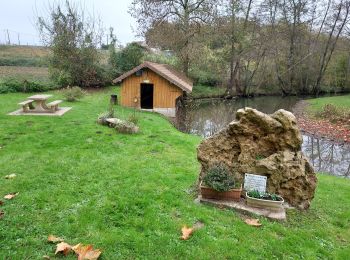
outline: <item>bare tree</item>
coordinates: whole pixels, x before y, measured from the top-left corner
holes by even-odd
[[[139,33],[143,35],[152,27],[156,27],[163,23],[170,23],[175,25],[176,33],[178,34],[180,42],[177,46],[177,50],[182,63],[182,68],[185,73],[188,74],[191,60],[190,59],[190,48],[191,42],[194,36],[199,33],[202,25],[208,22],[211,18],[216,6],[215,1],[209,0],[134,0],[130,9],[130,13],[136,18],[139,26]]]
[[[244,5],[244,1],[238,0],[225,0],[222,2],[223,8],[223,13],[219,15],[226,17],[228,21],[227,32],[226,31],[229,50],[228,54],[230,66],[229,71],[229,81],[227,85],[227,91],[226,91],[228,95],[233,95],[234,89],[237,95],[242,95],[244,94],[241,87],[241,78],[240,80],[242,54],[247,47],[247,43],[246,39],[249,37],[247,31],[250,15],[252,8],[253,0],[248,0],[246,6]]]
[[[335,49],[337,42],[349,20],[350,5],[350,1],[346,1],[340,0],[340,2],[334,4],[334,12],[330,16],[330,21],[327,27],[328,33],[328,37],[324,47],[323,51],[320,56],[319,70],[317,76],[312,92],[315,96],[319,95],[321,88],[321,82],[323,78],[326,71]]]

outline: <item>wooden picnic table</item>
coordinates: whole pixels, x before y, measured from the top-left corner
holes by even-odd
[[[51,97],[52,97],[52,95],[38,94],[39,95],[34,95],[27,98],[29,100],[33,100],[36,104],[31,110],[31,112],[49,112],[50,110],[50,108],[46,105],[46,101]]]

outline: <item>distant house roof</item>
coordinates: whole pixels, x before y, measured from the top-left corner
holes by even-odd
[[[125,73],[119,77],[113,80],[113,83],[117,83],[132,75],[138,71],[142,69],[147,68],[151,70],[164,78],[184,91],[190,93],[192,92],[193,84],[193,82],[184,74],[176,70],[170,66],[166,64],[161,64],[150,62],[144,62],[144,63]]]

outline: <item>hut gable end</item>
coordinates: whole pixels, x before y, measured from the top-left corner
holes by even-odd
[[[187,76],[168,65],[149,62],[144,62],[144,63],[125,73],[119,77],[114,80],[113,79],[113,83],[118,83],[133,75],[135,75],[138,71],[146,69],[152,70],[152,71],[165,79],[182,90],[188,93],[192,93],[193,83]]]

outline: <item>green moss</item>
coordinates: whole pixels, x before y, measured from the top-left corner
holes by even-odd
[[[43,255],[53,256],[55,246],[46,242],[48,234],[64,237],[68,243],[75,244],[80,242],[93,245],[103,250],[103,259],[239,259],[243,258],[252,259],[347,259],[349,255],[350,229],[350,180],[320,174],[318,188],[311,208],[308,212],[288,211],[288,223],[271,222],[261,217],[263,227],[259,229],[246,225],[237,213],[194,203],[194,197],[189,191],[198,178],[199,166],[196,157],[196,149],[201,139],[195,136],[180,133],[163,117],[155,114],[138,112],[140,133],[135,135],[117,134],[114,129],[96,124],[97,116],[108,108],[109,96],[115,88],[88,95],[76,103],[63,103],[63,106],[73,106],[72,110],[61,117],[21,116],[8,116],[7,113],[17,109],[17,103],[24,100],[29,94],[4,94],[0,96],[0,196],[12,192],[20,192],[17,197],[0,207],[6,213],[0,221],[0,259],[41,259]],[[204,228],[196,231],[190,240],[182,242],[179,238],[182,225],[193,225],[198,219],[205,224]],[[116,107],[115,114],[126,119],[132,114],[132,110]],[[7,180],[2,177],[11,173],[17,173],[16,179]],[[51,92],[55,99],[62,99],[60,92]],[[77,259],[72,254],[68,259]]]

